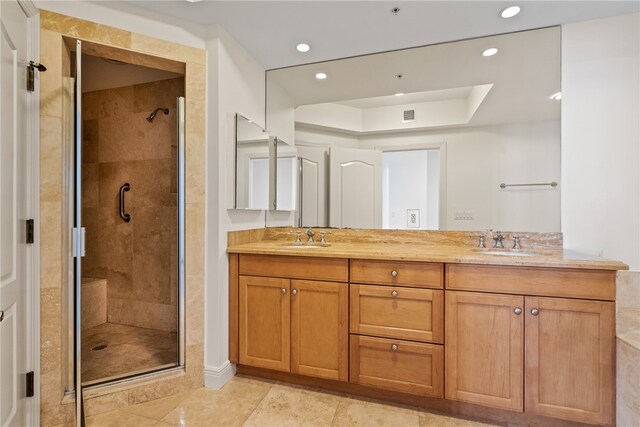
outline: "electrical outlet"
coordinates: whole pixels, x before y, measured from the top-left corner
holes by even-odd
[[[474,211],[468,210],[455,210],[454,213],[454,220],[459,220],[468,221],[473,220],[475,219],[475,215]]]
[[[418,209],[408,209],[407,212],[407,227],[410,228],[419,228],[420,226],[420,210]]]

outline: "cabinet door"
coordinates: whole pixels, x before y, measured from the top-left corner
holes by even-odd
[[[269,278],[248,276],[240,276],[239,285],[239,331],[240,335],[239,352],[240,364],[277,370],[290,371],[290,279]]]
[[[442,343],[444,336],[444,291],[440,290],[414,289],[413,288],[350,284],[350,303],[351,307],[350,328],[351,333],[421,341]]]
[[[291,371],[303,375],[344,381],[348,381],[348,284],[340,283],[292,280],[291,285],[291,338],[292,342],[291,355]]]
[[[593,424],[613,424],[615,357],[615,307],[613,302],[608,302],[551,298],[526,297],[526,411],[546,416]]]
[[[524,361],[523,357],[524,333],[524,297],[519,296],[447,291],[446,296],[445,323],[446,335],[445,390],[447,399],[463,401],[502,409],[523,412],[523,379]]]

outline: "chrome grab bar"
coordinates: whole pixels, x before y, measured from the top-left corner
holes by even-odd
[[[120,206],[119,210],[120,212],[120,216],[125,222],[129,222],[131,219],[131,215],[127,213],[125,213],[125,198],[124,193],[129,191],[130,189],[130,185],[129,183],[125,183],[120,187],[119,194]]]
[[[545,183],[533,183],[513,184],[508,184],[502,183],[500,184],[500,188],[504,189],[508,187],[512,187],[533,186],[550,186],[554,188],[558,186],[558,183],[554,181],[555,182]]]

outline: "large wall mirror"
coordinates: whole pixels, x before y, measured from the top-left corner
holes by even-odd
[[[294,226],[405,229],[478,230],[487,228],[524,231],[560,231],[560,96],[561,58],[560,27],[553,27],[267,71],[267,127],[273,133],[287,133],[287,125],[293,128],[293,141],[288,144],[297,148],[297,175],[286,171],[286,179],[296,180],[286,188],[297,188],[297,199],[292,203],[295,213]],[[270,120],[270,111],[277,111],[278,121]],[[287,117],[286,101],[291,109]]]

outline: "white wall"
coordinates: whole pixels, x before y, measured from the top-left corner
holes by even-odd
[[[220,26],[213,26],[208,29],[206,47],[208,52],[207,73],[207,95],[208,99],[207,124],[207,187],[206,224],[205,331],[205,386],[219,387],[232,376],[232,371],[228,361],[228,283],[227,232],[233,230],[264,227],[265,223],[265,211],[236,211],[226,209],[233,198],[232,192],[234,161],[234,113],[238,112],[264,127],[264,94],[264,69]]]
[[[562,29],[562,228],[566,248],[594,255],[601,253],[604,257],[624,261],[634,270],[640,270],[640,112],[639,104],[640,90],[640,73],[639,58],[640,46],[639,13],[566,25]]]

